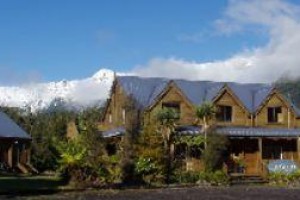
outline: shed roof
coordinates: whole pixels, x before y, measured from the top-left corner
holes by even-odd
[[[11,139],[9,138],[21,139],[31,139],[30,135],[27,133],[20,127],[10,118],[4,113],[2,112],[0,112],[0,138],[4,138]]]
[[[112,129],[102,132],[102,136],[105,138],[117,137],[120,136],[124,135],[126,131],[124,127],[119,127]]]
[[[277,138],[299,137],[300,135],[300,129],[296,129],[276,128],[271,128],[249,127],[235,127],[231,126],[229,127],[216,127],[216,133],[225,135],[231,137],[270,137],[274,138],[279,137]],[[180,125],[182,126],[177,126],[175,129],[176,133],[180,135],[200,135],[204,134],[202,127],[190,125]],[[123,136],[126,131],[124,127],[120,127],[105,131],[101,134],[105,138],[118,137]]]
[[[230,137],[299,137],[300,135],[300,129],[296,129],[276,128],[268,128],[248,127],[218,127],[216,130],[217,133],[226,135]]]

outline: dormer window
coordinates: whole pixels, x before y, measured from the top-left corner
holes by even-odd
[[[178,102],[166,102],[162,103],[162,108],[164,108],[173,109],[176,113],[177,114],[176,117],[178,119],[180,119],[180,103]]]
[[[217,120],[221,122],[232,122],[232,106],[218,106],[218,111],[216,115]]]
[[[279,123],[283,122],[282,109],[281,107],[268,107],[268,123]]]

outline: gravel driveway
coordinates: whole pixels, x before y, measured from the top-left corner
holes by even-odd
[[[77,192],[67,193],[61,193],[50,195],[29,196],[17,197],[19,199],[76,199],[81,200],[88,199],[95,200],[93,199],[106,200],[160,200],[158,199],[167,200],[173,200],[210,199],[214,200],[219,199],[244,199],[242,200],[253,199],[271,200],[280,199],[287,199],[291,200],[296,199],[300,199],[300,189],[271,188],[273,187],[259,187],[233,186],[235,187],[223,188],[179,188],[157,189],[145,189],[123,190],[106,190]],[[15,198],[15,196],[3,196],[1,197]]]

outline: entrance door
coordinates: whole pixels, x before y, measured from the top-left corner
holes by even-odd
[[[245,169],[245,173],[248,175],[257,175],[260,173],[259,170],[260,169],[259,164],[259,152],[258,139],[245,139],[244,142],[244,153]]]
[[[17,144],[16,142],[13,146],[13,154],[12,163],[14,167],[18,165],[20,158],[20,150],[18,142]]]

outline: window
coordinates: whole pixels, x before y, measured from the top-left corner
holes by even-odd
[[[292,152],[297,152],[297,141],[296,139],[288,140],[282,140],[284,139],[278,140],[265,139],[261,142],[263,142],[262,157],[264,159],[292,159]]]
[[[283,118],[282,120],[282,111],[281,107],[269,107],[268,110],[268,123],[278,123],[282,122]]]
[[[163,103],[162,104],[162,108],[165,108],[172,109],[177,113],[176,118],[179,119],[180,119],[180,103],[178,102],[165,102]]]
[[[112,123],[112,115],[113,114],[109,113],[108,118],[109,123]]]
[[[218,111],[216,116],[218,121],[225,122],[231,122],[232,120],[232,106],[218,106]]]
[[[126,122],[126,110],[124,109],[122,109],[122,121],[124,125]]]

